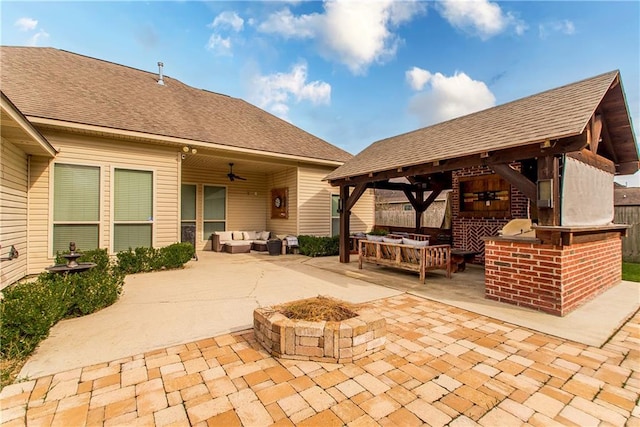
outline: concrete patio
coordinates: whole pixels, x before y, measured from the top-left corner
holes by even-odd
[[[588,344],[543,333],[510,321],[496,320],[505,313],[492,306],[489,316],[461,306],[475,299],[460,290],[477,284],[482,270],[471,268],[449,280],[436,274],[427,276],[427,286],[419,285],[417,277],[371,266],[359,271],[355,262],[336,272],[336,261],[295,256],[235,255],[204,252],[184,270],[128,276],[123,297],[115,305],[91,316],[59,322],[22,371],[27,380],[4,388],[0,394],[2,425],[293,425],[504,425],[597,424],[639,425],[640,409],[637,405],[640,389],[640,314],[625,315],[604,344]],[[354,302],[366,302],[387,319],[387,349],[350,364],[328,364],[305,361],[288,361],[272,358],[256,343],[250,329],[252,308],[319,294],[335,296]],[[637,306],[638,283],[623,283],[622,293]]]

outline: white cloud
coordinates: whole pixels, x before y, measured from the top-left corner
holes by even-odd
[[[437,3],[437,8],[442,16],[453,26],[463,31],[476,35],[482,39],[485,40],[506,30],[509,26],[513,26],[518,35],[522,35],[527,28],[525,23],[517,18],[509,12],[504,13],[499,5],[488,0],[442,0]]]
[[[33,46],[38,46],[42,42],[49,38],[50,36],[45,30],[41,29],[31,37],[30,37],[28,41],[28,45]]]
[[[413,67],[405,73],[406,79],[409,84],[414,90],[419,91],[423,89],[425,85],[429,80],[432,76],[430,72],[426,70],[417,67]]]
[[[258,30],[266,33],[277,34],[287,38],[314,39],[318,44],[321,55],[326,58],[346,65],[353,74],[364,74],[369,66],[374,62],[383,63],[395,55],[400,39],[393,31],[398,26],[409,21],[418,14],[423,13],[426,9],[425,3],[414,1],[397,2],[392,0],[360,1],[338,0],[329,0],[324,2],[324,13],[315,13],[296,16],[287,7],[271,15],[258,26]]]
[[[284,119],[288,119],[289,103],[292,102],[309,101],[315,105],[322,104],[329,104],[331,95],[331,87],[328,83],[319,81],[307,82],[307,66],[304,62],[294,65],[289,73],[277,73],[265,76],[259,75],[252,80],[254,94],[252,96],[252,100],[260,107],[268,110]]]
[[[19,19],[13,24],[21,31],[28,31],[33,30],[37,27],[38,21],[34,19],[26,17],[23,17]]]
[[[415,95],[409,102],[409,111],[420,119],[421,124],[425,126],[455,118],[494,106],[496,99],[484,82],[474,80],[462,72],[457,72],[452,76],[448,77],[440,73],[431,73],[425,70],[423,74],[417,74],[428,77],[425,83],[430,85],[430,89]]]
[[[576,29],[574,24],[572,21],[565,19],[566,20],[554,21],[552,22],[539,24],[539,34],[540,38],[544,39],[551,35],[551,33],[560,33],[566,35],[571,35],[575,34]]]
[[[206,48],[214,52],[215,54],[223,56],[224,55],[232,55],[231,48],[232,47],[230,38],[225,38],[219,35],[214,33],[210,37],[207,43]]]
[[[225,11],[216,16],[213,21],[208,27],[217,28],[230,29],[236,32],[243,30],[244,21],[236,12],[232,11]]]
[[[318,32],[317,28],[322,20],[322,16],[318,14],[312,14],[295,16],[287,7],[270,15],[265,21],[258,25],[258,30],[265,33],[277,34],[287,38],[312,38]]]

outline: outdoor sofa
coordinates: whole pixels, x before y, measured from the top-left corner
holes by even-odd
[[[255,231],[215,231],[210,237],[212,244],[212,250],[216,252],[243,253],[250,252],[250,250],[261,251],[268,251],[267,242],[270,236],[270,231],[264,231],[259,232]]]
[[[419,272],[421,283],[425,283],[426,271],[436,269],[445,270],[447,277],[451,279],[451,245],[428,245],[428,240],[417,240],[404,237],[400,238],[367,235],[365,239],[359,240],[359,270],[365,262],[407,270]]]

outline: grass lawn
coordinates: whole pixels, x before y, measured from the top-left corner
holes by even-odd
[[[640,282],[640,263],[627,263],[623,262],[622,269],[622,279],[629,281]]]

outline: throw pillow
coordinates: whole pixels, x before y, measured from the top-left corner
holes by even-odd
[[[383,236],[373,235],[367,234],[366,236],[367,240],[377,242],[383,242]]]
[[[402,238],[402,243],[406,245],[409,245],[417,247],[424,247],[428,246],[428,240],[420,241],[412,239],[406,238]]]
[[[393,238],[383,237],[383,242],[388,243],[401,244],[403,243],[403,239],[401,238]]]
[[[244,237],[243,232],[239,231],[234,231],[233,234],[233,240],[244,240]]]

